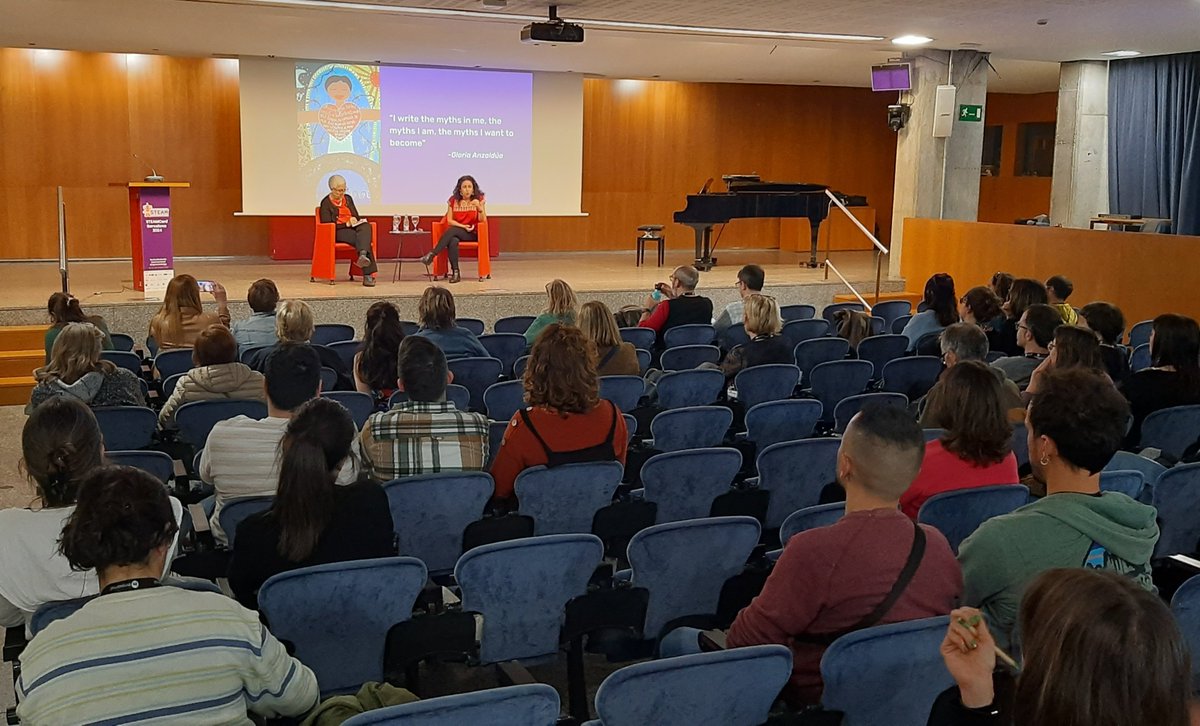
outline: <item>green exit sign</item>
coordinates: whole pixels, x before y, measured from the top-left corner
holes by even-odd
[[[983,105],[973,105],[963,104],[959,106],[958,121],[963,122],[982,122],[983,118]]]

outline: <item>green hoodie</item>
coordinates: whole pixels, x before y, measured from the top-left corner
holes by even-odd
[[[1130,575],[1141,586],[1152,591],[1150,559],[1159,536],[1155,509],[1114,491],[1098,495],[1067,493],[1053,494],[1008,514],[990,519],[960,545],[959,555],[964,577],[964,603],[983,610],[992,633],[1000,647],[1009,647],[1017,618],[1018,607],[1025,588],[1037,575],[1048,569],[1083,567],[1094,544],[1104,547],[1103,568]]]

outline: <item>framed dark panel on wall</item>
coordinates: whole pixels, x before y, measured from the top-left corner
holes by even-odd
[[[1052,122],[1020,123],[1018,129],[1016,167],[1016,176],[1029,176],[1050,177],[1053,173],[1054,145],[1056,124]]]
[[[985,126],[982,145],[981,176],[1000,176],[1001,153],[1004,127],[999,125]]]

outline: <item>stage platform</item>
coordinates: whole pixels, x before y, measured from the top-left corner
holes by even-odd
[[[635,266],[633,250],[623,252],[507,253],[493,261],[492,280],[476,281],[474,259],[462,263],[463,282],[446,286],[455,293],[459,316],[480,318],[489,323],[506,315],[539,313],[545,303],[544,283],[558,276],[571,284],[582,301],[599,298],[615,310],[627,304],[640,304],[656,282],[666,281],[674,266],[691,262],[691,257],[681,251],[668,251],[665,266]],[[283,298],[302,298],[311,304],[319,322],[344,322],[360,328],[367,307],[379,298],[396,302],[403,319],[416,319],[418,298],[430,283],[420,262],[404,261],[400,279],[393,283],[394,261],[381,261],[377,287],[369,288],[345,278],[346,262],[338,262],[343,278],[333,285],[309,281],[309,262],[277,262],[262,258],[176,258],[175,271],[221,282],[228,290],[233,318],[248,316],[245,293],[252,281],[266,276],[275,281]],[[849,291],[833,274],[800,266],[807,255],[774,249],[730,249],[718,253],[719,266],[701,275],[699,291],[712,299],[717,310],[737,297],[733,284],[740,266],[751,262],[765,267],[767,291],[782,304],[807,303],[822,306],[831,303],[834,295]],[[132,289],[132,272],[129,261],[89,261],[70,264],[70,290],[79,298],[86,313],[104,315],[112,329],[141,337],[158,305]],[[0,262],[0,326],[46,323],[46,299],[61,286],[56,263],[41,262]],[[874,290],[875,262],[871,252],[837,252],[832,261],[864,296]],[[883,291],[902,290],[902,281],[883,282]],[[206,307],[212,298],[205,294]]]

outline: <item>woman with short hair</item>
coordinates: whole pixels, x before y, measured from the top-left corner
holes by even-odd
[[[1093,331],[1099,336],[1101,344],[1101,355],[1110,378],[1118,383],[1123,383],[1130,375],[1129,350],[1121,342],[1125,326],[1124,315],[1118,307],[1105,301],[1094,301],[1083,306],[1079,313],[1079,324]]]
[[[238,360],[238,345],[232,333],[222,325],[211,325],[198,336],[193,347],[193,367],[181,375],[159,414],[159,427],[168,428],[174,426],[174,417],[180,406],[196,401],[237,399],[265,401],[264,376]]]
[[[451,292],[443,287],[431,286],[426,289],[418,304],[419,330],[415,335],[428,338],[440,347],[448,360],[469,357],[486,357],[490,355],[474,333],[467,329],[457,325],[455,301]]]
[[[1132,373],[1120,388],[1130,404],[1133,420],[1125,441],[1125,447],[1131,449],[1140,445],[1142,424],[1150,413],[1166,408],[1200,403],[1200,327],[1193,318],[1177,314],[1164,314],[1154,318],[1150,341],[1152,367]]]
[[[614,404],[600,398],[595,345],[577,328],[552,323],[541,334],[534,346],[524,374],[525,401],[528,407],[517,412],[506,427],[502,444],[491,469],[495,485],[495,498],[505,500],[514,496],[514,484],[521,471],[538,465],[555,466],[571,463],[598,461],[626,461],[627,429],[621,413]]]
[[[103,317],[85,315],[81,308],[79,301],[72,295],[62,292],[55,292],[48,298],[47,309],[52,323],[44,335],[45,363],[49,364],[54,341],[65,325],[72,322],[93,324],[103,333],[104,337],[102,346],[104,350],[111,350],[115,348],[106,323]]]
[[[220,283],[213,282],[211,292],[218,305],[217,313],[204,312],[198,281],[192,275],[182,274],[172,279],[165,290],[162,304],[150,321],[149,336],[155,340],[159,350],[175,348],[191,347],[201,331],[213,324],[229,326],[231,319],[227,303],[227,292]]]
[[[548,303],[546,309],[536,317],[524,334],[526,341],[527,348],[531,348],[540,332],[553,323],[569,325],[575,325],[577,312],[579,307],[577,297],[569,284],[559,278],[547,283],[546,288]]]
[[[58,396],[74,398],[92,407],[119,406],[142,406],[146,404],[139,380],[132,372],[101,358],[104,334],[90,323],[67,323],[56,338],[48,364],[34,371],[36,383],[26,410],[27,414],[45,401]]]
[[[251,369],[265,374],[267,358],[284,344],[309,344],[317,353],[322,367],[332,369],[336,374],[336,382],[332,390],[347,391],[356,390],[353,377],[342,358],[333,350],[323,345],[312,345],[311,340],[315,332],[315,317],[311,308],[304,300],[290,299],[281,302],[277,307],[275,318],[275,325],[278,342],[272,346],[259,349],[246,363]]]
[[[961,321],[978,325],[987,335],[990,349],[996,350],[1000,339],[999,333],[995,328],[996,321],[1003,318],[1002,301],[990,287],[984,286],[977,286],[967,291],[959,300],[958,310]]]
[[[370,394],[379,402],[387,401],[397,387],[397,371],[399,348],[405,336],[397,308],[389,301],[377,301],[367,309],[364,339],[354,356],[353,369],[356,390]]]
[[[596,346],[597,354],[597,375],[601,377],[609,375],[642,375],[635,347],[632,343],[622,340],[613,313],[602,301],[589,301],[580,308],[579,327],[584,336]]]
[[[1007,399],[1002,383],[986,364],[980,361],[969,360],[959,362],[945,371],[928,398],[927,413],[940,423],[946,431],[942,436],[926,443],[925,455],[919,474],[899,501],[901,510],[915,520],[922,504],[936,494],[963,489],[994,485],[1019,483],[1017,462],[1011,448],[1012,432],[1005,403]]]
[[[741,371],[755,366],[769,364],[790,364],[795,362],[792,350],[781,334],[782,326],[779,308],[774,298],[756,293],[746,297],[744,301],[744,327],[750,342],[733,347],[721,363],[721,369],[730,382]]]

